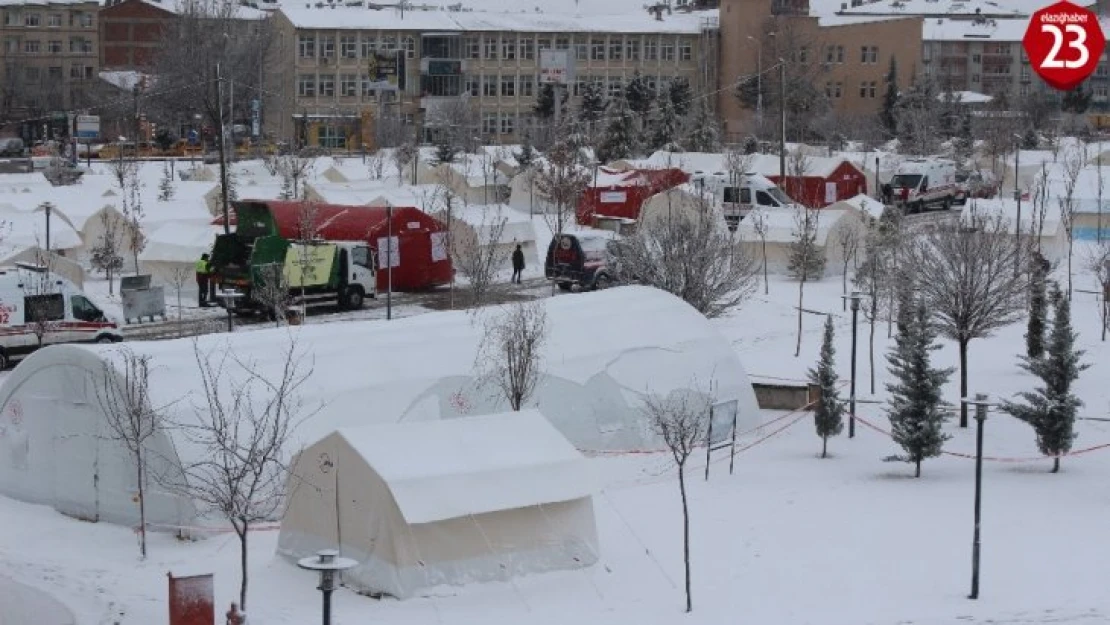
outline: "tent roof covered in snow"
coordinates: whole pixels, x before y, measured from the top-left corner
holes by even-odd
[[[591,495],[592,487],[584,457],[538,410],[524,410],[476,417],[347,428],[338,431],[388,485],[405,520],[410,523],[423,523],[522,507],[570,500]]]

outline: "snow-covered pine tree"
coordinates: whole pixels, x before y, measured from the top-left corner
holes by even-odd
[[[538,158],[537,152],[532,144],[530,133],[525,133],[520,150],[514,152],[513,155],[519,166],[520,170],[526,170],[531,168]]]
[[[820,388],[820,398],[814,407],[816,433],[822,440],[822,458],[827,458],[827,441],[829,437],[839,435],[843,428],[843,415],[845,408],[839,398],[837,386],[838,378],[835,369],[834,359],[835,349],[833,345],[834,335],[833,321],[831,315],[826,318],[823,342],[817,367],[809,371],[809,381]]]
[[[720,141],[720,130],[706,99],[702,98],[698,101],[689,119],[685,142],[688,149],[693,152],[703,152],[710,153],[719,151],[721,146]]]
[[[458,153],[458,148],[451,142],[449,138],[446,138],[435,145],[435,164],[448,164],[454,162]]]
[[[1047,304],[1046,285],[1047,277],[1041,263],[1034,261],[1032,269],[1032,277],[1030,285],[1030,308],[1025,337],[1026,345],[1026,358],[1032,360],[1040,358],[1044,353],[1044,344],[1046,324]]]
[[[173,178],[167,161],[163,167],[163,175],[159,184],[159,191],[158,200],[165,202],[172,199],[175,191],[173,183]]]
[[[580,110],[580,116],[583,121],[592,123],[598,121],[606,111],[609,105],[603,86],[600,82],[591,81],[586,83],[582,91]]]
[[[1054,317],[1046,355],[1037,359],[1024,358],[1021,367],[1039,378],[1043,383],[1034,390],[1019,393],[1022,403],[1008,401],[1003,403],[1002,410],[1031,425],[1036,433],[1038,447],[1042,454],[1054,457],[1052,473],[1059,472],[1060,456],[1069,452],[1076,437],[1074,427],[1077,409],[1084,404],[1072,391],[1072,385],[1089,365],[1080,362],[1084,352],[1075,348],[1076,333],[1071,327],[1070,302],[1060,291],[1059,285],[1054,285],[1051,297],[1054,309]]]
[[[826,262],[826,258],[817,244],[818,225],[816,211],[804,209],[798,209],[800,213],[796,219],[794,235],[790,243],[787,262],[787,269],[790,276],[800,280],[818,280],[824,273]]]
[[[625,96],[631,109],[639,115],[645,115],[652,104],[655,95],[637,69],[629,81],[625,88]]]
[[[930,324],[928,312],[924,306],[919,303],[908,307],[913,310],[902,316],[894,349],[887,356],[889,371],[895,380],[885,385],[891,396],[888,416],[892,426],[892,437],[906,453],[905,460],[915,464],[915,477],[920,477],[922,460],[940,455],[944,441],[950,437],[943,432],[943,425],[947,417],[943,409],[942,388],[954,370],[933,368],[930,362],[930,352],[941,348],[936,342],[936,332]]]
[[[659,96],[653,102],[648,114],[649,123],[647,128],[650,139],[650,146],[653,150],[664,149],[664,147],[677,141],[679,133],[677,116],[669,96],[664,92],[660,92]]]
[[[601,162],[606,163],[635,156],[639,150],[639,143],[634,114],[623,97],[619,97],[614,103],[610,113],[610,117],[600,144],[597,148],[597,157]]]
[[[899,101],[898,72],[896,58],[892,55],[890,59],[889,67],[885,80],[885,89],[880,114],[880,122],[887,134],[888,138],[893,138],[897,133],[898,124],[897,113]]]
[[[671,80],[668,86],[668,92],[670,96],[676,112],[680,116],[685,116],[690,112],[692,103],[693,93],[688,79],[684,77],[676,77]]]

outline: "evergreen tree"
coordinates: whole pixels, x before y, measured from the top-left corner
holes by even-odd
[[[890,58],[889,68],[885,80],[885,90],[880,115],[880,122],[890,138],[897,135],[897,113],[899,98],[897,63],[893,54]]]
[[[1076,333],[1071,327],[1070,302],[1061,293],[1058,286],[1054,285],[1052,296],[1054,311],[1053,325],[1046,356],[1038,359],[1023,358],[1022,368],[1040,378],[1042,384],[1033,391],[1027,391],[1017,394],[1024,402],[1004,402],[1002,410],[1031,425],[1036,433],[1038,447],[1042,454],[1054,457],[1052,473],[1058,472],[1060,465],[1059,456],[1069,452],[1076,437],[1074,430],[1077,409],[1084,404],[1072,391],[1072,385],[1089,365],[1079,362],[1084,352],[1075,348]]]
[[[915,477],[920,477],[922,460],[940,455],[944,441],[951,437],[943,433],[943,425],[947,417],[943,411],[942,388],[954,370],[932,368],[929,353],[940,348],[936,341],[936,332],[931,326],[926,308],[922,304],[906,305],[911,312],[901,316],[895,347],[887,357],[890,372],[896,381],[886,384],[891,395],[889,415],[892,426],[892,437],[906,453],[905,461],[915,463]]]
[[[601,118],[609,106],[604,89],[600,82],[591,82],[586,83],[582,91],[580,110],[580,116],[584,122],[596,122]]]
[[[688,130],[684,140],[689,150],[693,152],[716,152],[720,150],[720,130],[706,99],[702,98],[697,104],[688,123]]]
[[[843,415],[846,409],[839,398],[837,385],[838,377],[835,371],[834,360],[835,350],[833,345],[834,333],[833,321],[831,315],[826,318],[823,341],[817,368],[809,370],[809,381],[820,387],[820,399],[814,407],[815,424],[817,435],[822,438],[822,458],[827,458],[827,441],[830,436],[835,436],[841,433],[843,426]]]
[[[647,113],[654,100],[654,94],[637,69],[625,88],[625,96],[631,109],[635,112],[641,115]]]
[[[1046,288],[1047,277],[1041,263],[1034,260],[1032,264],[1032,278],[1030,286],[1030,308],[1025,337],[1026,345],[1026,359],[1035,360],[1041,358],[1044,353],[1044,341],[1045,337],[1047,305]]]
[[[1035,128],[1031,127],[1024,133],[1022,140],[1022,150],[1035,150],[1039,148],[1039,136]]]
[[[1082,83],[1074,89],[1066,92],[1062,96],[1060,107],[1063,112],[1077,115],[1085,113],[1090,106],[1092,94],[1084,88],[1084,84]]]
[[[167,161],[164,165],[163,170],[163,175],[159,185],[159,192],[158,199],[161,201],[168,201],[172,199],[175,191],[173,184],[173,178]]]
[[[789,248],[787,263],[788,274],[795,279],[801,279],[804,274],[807,281],[819,279],[825,270],[826,260],[817,243],[817,233],[818,229],[817,218],[810,209],[800,209],[805,210],[805,214],[800,220]]]
[[[668,91],[677,115],[681,116],[685,116],[690,112],[691,108],[693,93],[688,79],[684,77],[676,77],[669,82]]]
[[[620,97],[616,100],[610,113],[610,119],[597,149],[597,158],[604,163],[635,156],[638,152],[638,134],[636,129],[635,116],[624,97]]]
[[[555,112],[554,85],[549,83],[541,85],[538,92],[534,111],[537,117],[544,119],[549,119],[553,117]],[[561,111],[564,115],[568,112],[567,105],[569,94],[567,89],[562,89]]]
[[[435,145],[435,164],[442,164],[453,163],[458,155],[459,150],[449,139],[445,139]]]
[[[672,103],[665,93],[654,99],[648,113],[646,130],[651,151],[662,149],[669,145],[674,144],[679,134],[677,120]]]
[[[525,133],[523,137],[522,144],[520,150],[514,152],[514,156],[518,164],[521,171],[529,169],[535,163],[539,156],[532,143],[530,133]]]
[[[753,135],[748,135],[744,140],[742,146],[742,153],[746,155],[756,154],[759,150],[759,140]]]

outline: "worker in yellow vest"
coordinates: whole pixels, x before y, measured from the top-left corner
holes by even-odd
[[[195,264],[195,271],[198,290],[198,306],[201,308],[207,307],[210,288],[211,272],[211,268],[209,262],[209,255],[205,252]]]

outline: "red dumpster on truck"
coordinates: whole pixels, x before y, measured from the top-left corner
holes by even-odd
[[[376,207],[335,205],[314,202],[250,199],[234,202],[231,223],[238,230],[235,207],[249,205],[255,210],[247,211],[254,215],[267,215],[260,221],[249,225],[256,236],[277,235],[290,240],[298,240],[307,236],[328,241],[366,241],[378,257],[377,287],[379,291],[385,291],[390,283],[386,251],[392,249],[392,290],[397,291],[416,291],[449,284],[453,270],[446,248],[446,227],[439,221],[414,207]],[[224,217],[219,216],[211,223],[222,226]],[[391,249],[387,243],[390,233],[393,237]],[[301,232],[310,227],[310,232]]]

